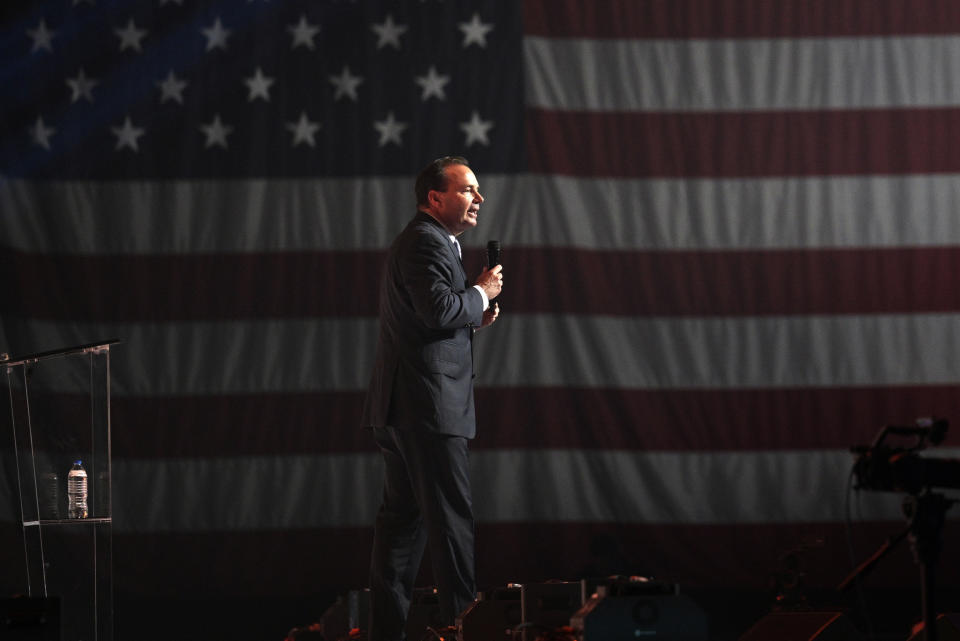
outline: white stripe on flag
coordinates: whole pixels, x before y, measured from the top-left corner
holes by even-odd
[[[839,522],[845,520],[848,482],[853,459],[849,451],[811,451],[678,453],[581,450],[492,450],[471,453],[471,470],[477,520],[487,523],[576,521],[584,522],[716,524]],[[378,453],[345,455],[206,459],[116,460],[114,467],[114,512],[118,532],[257,530],[282,528],[361,527],[372,525],[379,502],[382,474]],[[900,520],[900,495],[865,491],[855,496],[856,516],[868,520]],[[957,455],[956,450],[944,450],[941,455]],[[205,488],[199,496],[194,489]]]
[[[928,246],[960,245],[960,182],[957,175],[933,175],[734,179],[591,179],[542,175],[508,176],[479,175],[485,199],[478,227],[463,236],[464,248],[482,247],[488,238],[501,238],[504,247],[574,247],[603,250],[688,249],[747,249]],[[14,180],[0,181],[0,210],[6,211],[4,246],[26,252],[80,254],[207,254],[243,252],[384,250],[413,214],[412,196],[410,207],[398,206],[396,195],[411,191],[409,179],[319,180],[36,183]],[[394,194],[365,200],[363,213],[343,210],[362,186],[377,194]],[[52,233],[54,216],[56,230],[71,229],[71,234]],[[269,202],[269,207],[247,206],[251,202]]]
[[[488,340],[481,331],[476,338],[478,386],[557,386],[659,389],[805,387],[944,384],[960,382],[960,314],[801,316],[778,317],[648,318],[558,315],[511,315],[507,309]],[[364,318],[111,325],[63,325],[37,321],[10,321],[7,326],[24,325],[15,334],[30,343],[54,348],[118,336],[124,343],[112,349],[113,392],[120,395],[214,394],[364,390],[376,352],[377,320]]]
[[[17,179],[0,179],[0,211],[5,211],[5,246],[33,252],[152,254],[333,249],[380,249],[387,246],[415,212],[412,178],[379,178],[353,179],[275,179],[83,182],[79,181],[34,182]],[[69,229],[71,234],[51,232]]]
[[[741,179],[595,179],[543,175],[526,177],[514,192],[523,195],[518,199],[502,198],[512,190],[492,191],[489,199],[493,226],[502,231],[505,246],[568,246],[604,250],[636,250],[661,249],[710,250],[858,247],[936,246],[960,244],[960,181],[957,176],[889,176]]]
[[[539,108],[581,111],[723,111],[890,108],[960,105],[960,85],[942,80],[960,76],[960,37],[896,37],[697,40],[553,39],[531,36],[524,40],[526,105]]]
[[[9,320],[6,327],[16,326],[18,344],[39,345],[38,351],[88,343],[107,338],[118,338],[122,341],[111,350],[111,391],[115,395],[159,396],[183,394],[229,394],[349,390],[365,388],[373,364],[376,345],[377,318],[313,319],[251,322],[245,321],[214,323],[61,324],[42,321]]]

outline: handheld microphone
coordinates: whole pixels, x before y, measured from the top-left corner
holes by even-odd
[[[500,243],[498,240],[489,240],[487,246],[487,269],[491,269],[500,263],[501,258]]]
[[[489,269],[499,264],[500,264],[500,242],[497,240],[489,240],[487,246],[487,268]]]

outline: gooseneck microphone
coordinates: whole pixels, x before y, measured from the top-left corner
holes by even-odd
[[[500,242],[497,240],[489,240],[487,244],[487,268],[489,269],[499,264],[500,264],[500,257],[501,253],[500,248]]]

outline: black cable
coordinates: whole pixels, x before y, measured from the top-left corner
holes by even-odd
[[[857,568],[858,563],[853,544],[852,527],[853,516],[851,512],[851,497],[855,490],[853,484],[856,469],[854,465],[850,470],[845,498],[845,513],[844,528],[851,570]],[[869,641],[876,641],[876,637],[872,617],[867,605],[866,594],[859,576],[854,581],[858,604],[867,627],[867,633]]]

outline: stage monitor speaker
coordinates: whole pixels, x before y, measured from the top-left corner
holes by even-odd
[[[457,641],[512,641],[513,637],[512,630],[522,623],[521,602],[521,587],[516,585],[504,587],[481,593],[478,599],[456,618]]]
[[[938,641],[960,641],[960,614],[956,613],[942,613],[937,616],[936,623],[937,637]],[[925,637],[922,628],[912,634],[907,641],[924,641]]]
[[[834,611],[797,611],[795,612],[773,612],[763,617],[742,636],[739,641],[862,641],[864,637],[843,613]]]
[[[522,641],[531,641],[545,632],[567,625],[571,616],[582,606],[580,581],[574,582],[557,581],[554,582],[523,584],[521,588],[521,610],[523,629]]]
[[[594,577],[581,579],[581,603],[585,604],[596,594],[602,592],[606,597],[621,596],[635,596],[676,595],[680,593],[679,585],[671,582],[655,581],[645,577],[614,575],[606,577]]]
[[[0,637],[5,641],[57,641],[61,640],[60,627],[60,606],[59,597],[40,598],[14,597],[16,598],[0,599]]]
[[[645,594],[617,596],[607,596],[605,590],[601,590],[586,603],[569,621],[581,641],[625,641],[648,637],[660,641],[709,641],[707,615],[693,600],[684,595]]]
[[[428,635],[428,628],[439,629],[445,627],[440,607],[436,587],[415,588],[408,613],[405,629],[406,638],[412,641],[418,641]]]

